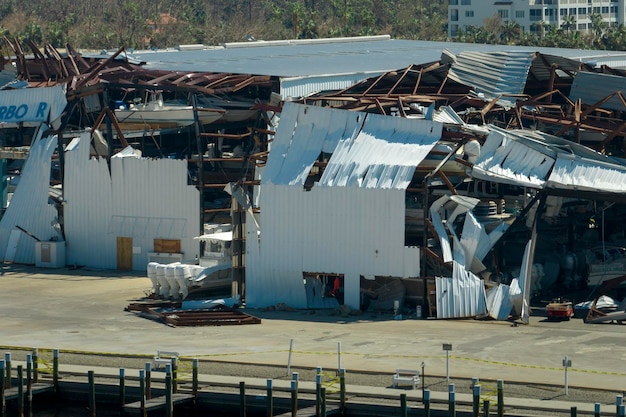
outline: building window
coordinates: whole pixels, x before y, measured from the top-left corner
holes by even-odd
[[[458,0],[449,0],[449,5],[451,6],[458,5]]]
[[[461,0],[461,5],[471,5],[471,0]]]
[[[587,8],[578,8],[578,15],[585,16],[586,16],[587,12]]]
[[[545,16],[548,17],[553,17],[554,15],[554,9],[545,9]]]
[[[570,8],[569,11],[569,15],[574,15],[574,17],[577,13],[576,12],[576,8]]]
[[[498,9],[498,14],[501,19],[508,19],[508,10],[504,9]]]
[[[458,9],[451,9],[450,12],[450,20],[453,21],[458,21]]]
[[[467,10],[465,13],[465,17],[474,17],[474,11],[472,10]]]
[[[515,13],[515,17],[518,18],[524,18],[525,16],[525,12],[522,10],[517,10]]]
[[[609,7],[607,6],[603,6],[601,7],[602,13],[603,14],[608,14],[609,12]]]
[[[577,25],[577,29],[580,30],[585,30],[587,29],[587,25],[584,23],[580,23]]]
[[[538,21],[542,20],[543,14],[542,10],[540,9],[530,9],[529,11],[529,15],[530,21]]]
[[[457,24],[453,24],[452,26],[451,24],[451,36],[453,36],[453,37],[458,35],[459,26]]]
[[[560,16],[566,16],[567,14],[567,9],[563,8],[564,9],[560,9],[559,12]]]

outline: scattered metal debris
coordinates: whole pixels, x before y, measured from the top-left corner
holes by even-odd
[[[125,311],[135,312],[140,316],[175,327],[180,326],[223,326],[230,325],[261,324],[261,319],[236,309],[230,308],[224,305],[218,305],[208,309],[196,309],[190,310],[182,309],[182,302],[160,301],[152,301],[150,302],[138,302],[129,304]]]

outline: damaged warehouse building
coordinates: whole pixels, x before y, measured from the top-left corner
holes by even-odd
[[[280,76],[156,69],[119,51],[111,55],[86,57],[69,48],[62,54],[50,48],[27,57],[16,42],[11,44],[16,79],[0,91],[4,103],[48,104],[32,117],[23,112],[22,120],[4,120],[3,145],[9,176],[20,151],[29,155],[19,169],[19,182],[0,222],[0,250],[6,261],[41,265],[42,244],[54,244],[62,254],[59,265],[140,270],[174,277],[179,271],[172,262],[187,266],[181,280],[154,279],[154,294],[162,298],[188,298],[218,281],[251,308],[285,305],[298,309],[407,310],[420,306],[427,316],[442,318],[482,317],[503,320],[514,317],[528,323],[532,301],[576,292],[590,294],[622,282],[626,261],[624,222],[626,100],[622,94],[625,72],[611,66],[523,49],[439,51],[439,59],[338,82],[316,93],[287,94],[288,81]]]

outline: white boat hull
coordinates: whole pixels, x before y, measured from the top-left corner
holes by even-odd
[[[125,110],[119,109],[115,110],[116,117],[120,123],[174,123],[178,126],[188,126],[194,123],[194,118],[193,109],[190,105],[188,108],[169,107],[165,107],[157,109],[133,109]],[[214,122],[222,117],[222,112],[201,110],[197,112],[201,124],[209,124]]]

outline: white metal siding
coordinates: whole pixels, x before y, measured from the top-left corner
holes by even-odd
[[[187,165],[185,160],[128,158],[112,158],[110,175],[105,159],[89,159],[89,147],[81,145],[89,141],[89,134],[84,134],[78,146],[66,152],[65,195],[67,202],[65,209],[66,238],[68,242],[68,262],[95,267],[113,269],[117,268],[117,237],[129,237],[133,239],[133,270],[144,270],[148,261],[148,252],[153,252],[153,238],[181,239],[181,249],[186,259],[192,259],[198,252],[198,242],[192,239],[200,233],[199,206],[199,192],[192,186],[187,185]]]
[[[18,185],[7,210],[0,221],[0,253],[5,257],[11,231],[18,230],[15,226],[19,226],[41,240],[46,241],[52,238],[62,240],[51,224],[57,223],[58,212],[53,205],[48,204],[48,196],[50,176],[51,160],[52,155],[57,145],[57,136],[50,136],[42,139],[38,137],[31,147],[28,158],[25,162]],[[18,243],[12,260],[18,263],[35,264],[35,239],[20,231]]]
[[[437,318],[465,318],[478,316],[486,313],[486,298],[484,282],[473,274],[465,270],[463,265],[453,261],[453,278],[439,277],[436,278]]]
[[[306,308],[306,297],[302,271],[345,274],[345,303],[354,308],[359,308],[359,296],[360,275],[381,275],[405,277],[419,276],[419,249],[404,247],[404,190],[315,187],[307,193],[299,187],[263,185],[261,197],[261,222],[262,230],[258,258],[251,253],[247,259],[246,305],[261,307],[282,302],[297,308]],[[249,253],[255,250],[253,240],[247,242]]]
[[[353,85],[367,78],[380,76],[383,72],[378,72],[358,72],[345,74],[299,77],[281,78],[280,83],[280,93],[284,100],[297,99],[308,96],[312,94],[324,91],[335,91],[344,89]]]

